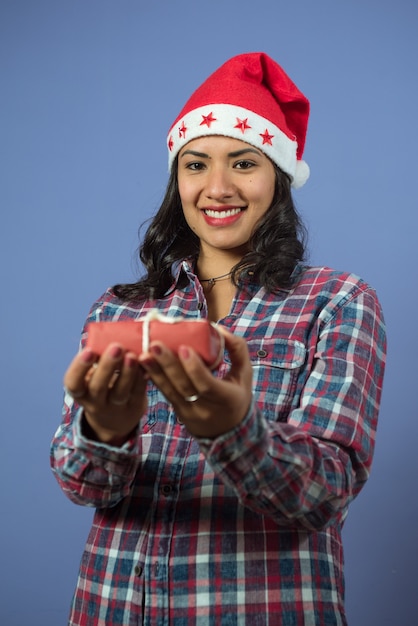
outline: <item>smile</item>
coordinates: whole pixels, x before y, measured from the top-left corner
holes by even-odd
[[[205,209],[204,212],[208,217],[218,219],[222,219],[237,215],[244,209],[241,208],[232,208],[234,209],[220,210]]]

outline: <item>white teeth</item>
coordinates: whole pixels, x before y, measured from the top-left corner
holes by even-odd
[[[204,210],[204,213],[208,216],[214,218],[218,218],[220,219],[236,215],[241,212],[241,208],[236,208],[232,209],[229,209],[224,211],[210,210],[211,209]]]

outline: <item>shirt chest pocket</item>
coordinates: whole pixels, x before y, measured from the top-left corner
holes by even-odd
[[[297,381],[306,360],[307,351],[305,345],[298,341],[275,337],[276,338],[253,339],[247,340],[253,369],[253,391],[255,402],[267,419],[275,421],[285,421],[290,411],[298,404],[298,400],[295,396]]]

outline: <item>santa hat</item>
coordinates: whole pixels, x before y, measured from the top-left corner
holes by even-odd
[[[249,53],[236,56],[226,62],[210,76],[192,95],[185,105],[169,131],[167,142],[169,153],[169,166],[170,170],[176,156],[183,146],[193,139],[209,135],[222,135],[242,140],[256,147],[262,151],[290,177],[294,188],[301,187],[309,177],[309,167],[302,159],[305,142],[309,112],[309,102],[279,65],[265,53]]]

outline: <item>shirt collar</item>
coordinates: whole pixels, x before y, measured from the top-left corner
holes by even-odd
[[[182,278],[187,276],[187,283],[195,282],[198,278],[195,272],[196,260],[195,258],[187,258],[182,261],[176,262],[173,266],[173,282],[170,288],[167,292],[168,293],[177,288],[178,284],[182,282]],[[251,270],[246,270],[239,280],[241,287],[251,292],[256,291],[260,288],[260,284],[253,282]],[[298,262],[291,275],[293,286],[289,289],[281,289],[278,291],[288,293],[294,288],[305,268],[304,263]]]

